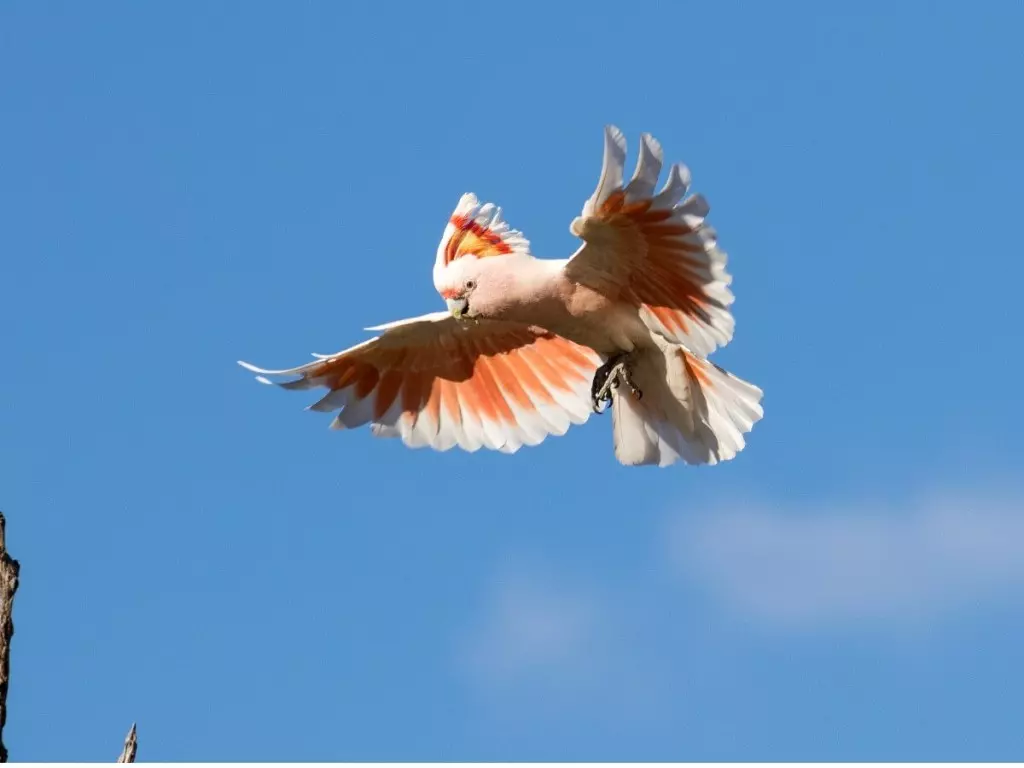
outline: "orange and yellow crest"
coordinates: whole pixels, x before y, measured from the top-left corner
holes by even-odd
[[[479,258],[498,255],[504,255],[512,253],[512,248],[504,242],[501,236],[490,229],[465,216],[453,215],[450,220],[450,224],[454,227],[455,231],[447,243],[445,249],[445,264],[450,263],[456,259],[466,255],[473,255]]]
[[[437,267],[442,268],[465,256],[481,258],[519,253],[528,253],[529,243],[519,231],[511,229],[501,216],[501,209],[490,203],[480,204],[475,195],[467,194],[462,196],[448,223],[437,253]]]

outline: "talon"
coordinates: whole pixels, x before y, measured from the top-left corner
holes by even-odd
[[[639,401],[642,397],[642,392],[633,381],[631,372],[629,368],[623,365],[622,369],[619,374],[622,379],[629,388],[633,396]]]
[[[592,400],[592,404],[594,412],[599,414],[603,412],[602,404],[606,404],[611,402],[611,397],[608,386],[609,380],[614,378],[612,374],[614,368],[619,361],[620,355],[610,359],[596,370],[594,377],[591,392]]]
[[[612,399],[608,381],[606,382],[592,399],[593,403],[594,412],[599,414],[604,412],[607,406],[611,405]]]
[[[638,399],[642,398],[642,393],[632,380],[632,375],[627,363],[628,353],[622,353],[611,358],[596,371],[591,390],[593,410],[600,415],[606,408],[601,407],[610,405],[613,398],[612,394],[613,390],[618,390],[623,383],[628,386],[633,396]]]

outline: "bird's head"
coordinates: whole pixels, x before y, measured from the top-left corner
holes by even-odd
[[[519,262],[511,257],[478,259],[470,257],[460,259],[445,269],[435,280],[435,287],[446,302],[450,313],[458,320],[502,319],[506,314],[522,297],[523,290],[517,267],[522,266]]]
[[[500,209],[490,203],[480,204],[475,195],[468,193],[461,198],[446,227],[437,251],[433,275],[435,288],[446,301],[450,312],[457,319],[499,318],[508,307],[511,293],[516,286],[514,265],[524,258],[530,258],[528,241],[518,231],[510,229],[501,217]]]
[[[460,275],[458,280],[449,280],[439,288],[440,295],[445,299],[450,313],[457,320],[473,318],[478,314],[478,307],[471,301],[478,290],[479,278],[475,275]]]

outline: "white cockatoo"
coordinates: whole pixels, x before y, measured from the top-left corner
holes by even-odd
[[[538,259],[531,254],[528,240],[504,221],[500,208],[463,194],[448,222],[436,254],[432,281],[449,309],[368,329],[380,335],[343,351],[292,369],[271,371],[240,363],[268,384],[267,376],[298,376],[279,385],[289,389],[327,387],[327,394],[309,409],[337,413],[331,427],[342,429],[370,424],[374,435],[399,437],[409,446],[474,451],[482,447],[511,453],[568,430],[611,404],[615,454],[624,465],[712,464],[733,458],[745,445],[744,436],[762,416],[762,391],[706,359],[733,337],[731,278],[714,230],[704,222],[710,208],[700,194],[686,197],[691,175],[683,164],[672,165],[665,186],[654,192],[662,167],[662,148],[652,136],[644,133],[633,179],[624,184],[625,139],[617,127],[606,127],[603,166],[597,188],[569,229],[584,243],[569,259]]]

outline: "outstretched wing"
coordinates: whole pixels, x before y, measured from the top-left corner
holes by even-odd
[[[605,146],[602,173],[594,194],[585,204],[581,216],[572,222],[571,231],[586,242],[566,265],[566,274],[575,281],[611,297],[630,302],[640,308],[642,319],[650,329],[705,356],[731,340],[735,323],[729,308],[735,298],[728,287],[731,279],[726,270],[726,254],[717,248],[716,232],[704,222],[710,207],[699,193],[683,199],[690,185],[690,171],[680,163],[672,166],[664,186],[656,195],[654,191],[662,168],[662,148],[650,134],[644,134],[635,174],[629,184],[622,184],[626,147],[623,134],[611,125],[605,129]]]
[[[590,383],[601,361],[594,352],[541,329],[498,321],[467,323],[454,320],[448,313],[436,313],[369,329],[382,334],[352,348],[293,369],[268,371],[240,362],[266,383],[271,383],[265,376],[290,375],[299,377],[279,385],[289,389],[328,388],[328,393],[308,409],[325,412],[339,411],[331,426],[340,429],[371,424],[374,435],[400,436],[406,445],[447,450],[456,445],[470,452],[483,447],[513,453],[524,445],[537,445],[550,434],[563,435],[571,424],[585,423],[590,413]]]

